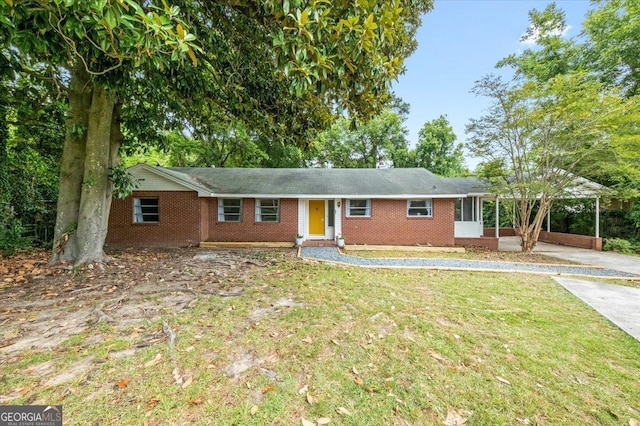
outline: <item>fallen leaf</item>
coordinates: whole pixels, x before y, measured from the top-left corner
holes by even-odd
[[[357,376],[354,378],[354,382],[360,386],[363,386],[364,383],[361,377]]]
[[[298,392],[300,395],[304,394],[308,392],[308,385],[304,385],[303,387],[298,390]]]
[[[315,402],[314,399],[310,393],[307,393],[306,395],[306,399],[309,404],[313,404]]]
[[[449,409],[444,424],[447,426],[461,426],[467,424],[467,418],[464,416],[471,413],[463,410],[459,410]]]
[[[430,351],[429,354],[431,357],[435,359],[441,363],[447,363],[447,359],[441,355],[433,351]]]
[[[162,354],[158,353],[153,360],[149,361],[143,365],[146,368],[156,365],[160,363],[163,357]]]
[[[147,403],[147,408],[150,409],[154,408],[160,401],[160,399],[156,398],[151,398]]]
[[[340,346],[340,344],[337,340],[333,339],[331,339],[331,342],[337,346]]]
[[[183,378],[178,367],[176,367],[172,372],[173,377],[176,384],[181,385],[182,385],[183,381]]]
[[[316,426],[315,423],[314,423],[310,421],[305,419],[306,418],[301,418],[301,422],[302,426]]]
[[[253,405],[250,410],[250,415],[253,416],[257,413],[258,409],[259,409],[257,405]]]
[[[121,389],[124,388],[126,388],[130,382],[130,379],[128,378],[122,378],[116,382],[117,387]]]
[[[310,336],[308,337],[304,338],[303,337],[302,342],[309,344],[310,344],[314,341],[313,340]]]
[[[341,415],[351,416],[351,412],[347,409],[344,407],[338,407],[336,410],[337,413]]]
[[[637,420],[633,418],[630,418],[629,421],[629,426],[639,426],[640,424],[640,422]]]
[[[361,375],[360,374],[358,370],[357,370],[355,366],[353,367],[352,368],[352,372],[357,376]]]
[[[204,403],[204,399],[202,398],[199,398],[195,399],[189,400],[189,404],[194,405],[200,405]]]
[[[331,422],[331,419],[326,417],[322,417],[317,420],[317,424],[320,425],[325,425]]]
[[[262,394],[265,394],[270,392],[276,389],[274,385],[271,385],[266,387],[262,390]]]
[[[508,385],[512,384],[508,380],[499,376],[496,376],[496,379],[500,382]]]
[[[184,389],[186,388],[193,383],[193,378],[190,374],[185,381],[182,383],[181,388]]]

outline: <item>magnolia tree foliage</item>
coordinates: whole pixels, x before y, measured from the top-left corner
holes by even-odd
[[[27,73],[54,83],[67,95],[69,109],[61,168],[53,262],[63,259],[75,263],[106,260],[103,250],[112,193],[110,173],[116,166],[123,141],[139,148],[158,136],[156,129],[177,129],[205,134],[210,121],[247,123],[249,133],[270,137],[282,145],[309,140],[314,131],[327,125],[338,109],[348,109],[352,115],[367,118],[390,100],[389,83],[403,71],[403,59],[415,49],[414,36],[422,14],[431,9],[431,0],[353,1],[236,1],[204,2],[192,0],[159,1],[123,0],[0,0],[0,48],[16,72]]]

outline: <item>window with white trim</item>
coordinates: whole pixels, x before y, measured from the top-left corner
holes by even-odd
[[[255,218],[256,222],[279,222],[280,216],[280,204],[279,199],[256,199],[256,207]]]
[[[424,199],[422,200],[408,200],[407,205],[407,215],[410,216],[415,216],[413,217],[419,216],[432,217],[432,199]]]
[[[242,222],[242,199],[222,199],[222,198],[218,200],[218,222]]]
[[[133,198],[133,223],[159,223],[159,198]]]
[[[352,199],[347,201],[347,217],[371,217],[371,199]]]
[[[477,221],[477,211],[478,199],[475,197],[471,197],[467,198],[458,198],[455,203],[455,221],[468,221],[470,222]]]

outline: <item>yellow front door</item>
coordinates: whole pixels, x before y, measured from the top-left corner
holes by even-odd
[[[325,235],[325,200],[309,200],[309,235]]]

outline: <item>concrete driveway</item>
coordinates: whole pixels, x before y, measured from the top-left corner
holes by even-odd
[[[564,277],[553,277],[554,280],[623,330],[640,342],[640,289]]]
[[[553,277],[559,284],[640,342],[640,289],[599,282],[588,281],[564,277]],[[640,257],[593,250],[570,247],[540,242],[534,247],[534,252],[562,259],[629,273],[640,274]],[[519,237],[501,237],[499,241],[499,250],[504,251],[520,251]]]
[[[538,242],[534,248],[534,252],[562,259],[624,272],[636,274],[640,275],[640,257],[627,255],[611,252],[598,251]],[[499,241],[499,251],[521,251],[519,237],[501,237]]]

